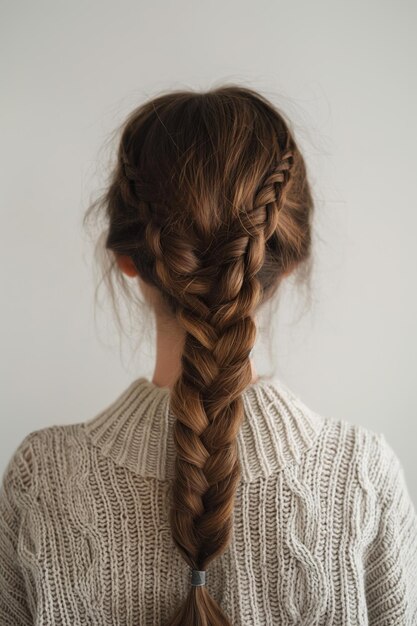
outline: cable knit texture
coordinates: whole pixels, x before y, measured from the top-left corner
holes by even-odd
[[[244,391],[245,418],[237,440],[243,475],[235,499],[233,543],[208,567],[206,584],[234,625],[376,625],[417,625],[417,516],[407,488],[401,463],[383,435],[345,421],[321,416],[305,405],[280,379],[263,377]],[[38,625],[162,626],[185,595],[190,584],[190,570],[173,545],[168,517],[175,453],[172,431],[174,419],[169,407],[169,389],[158,387],[145,377],[139,377],[94,418],[81,422],[44,428],[28,433],[12,456],[3,477],[0,500],[0,626]]]

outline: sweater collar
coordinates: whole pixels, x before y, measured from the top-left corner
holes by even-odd
[[[100,449],[102,454],[139,475],[160,480],[169,480],[174,476],[175,447],[172,430],[175,419],[169,407],[170,388],[159,387],[142,375],[124,389],[112,403],[90,420],[82,423],[93,445]],[[276,377],[261,376],[258,380],[247,387],[243,393],[244,417],[238,436],[238,452],[241,463],[242,481],[247,482],[271,475],[291,464],[300,462],[302,456],[314,443],[326,419],[305,405],[284,382]]]

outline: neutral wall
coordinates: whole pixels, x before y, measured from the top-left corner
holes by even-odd
[[[141,339],[136,352],[129,351],[129,333],[120,350],[109,301],[103,298],[95,319],[93,306],[95,282],[92,263],[92,245],[81,225],[82,213],[103,182],[104,166],[111,151],[110,134],[134,105],[164,89],[188,87],[203,89],[225,82],[237,82],[259,89],[285,111],[294,123],[297,138],[305,154],[316,201],[314,269],[310,302],[288,278],[278,310],[272,317],[272,349],[268,352],[269,337],[262,334],[254,355],[261,374],[274,369],[314,410],[383,432],[402,461],[412,497],[417,504],[415,447],[417,431],[416,368],[416,233],[417,227],[416,184],[416,4],[410,1],[290,2],[247,1],[177,2],[1,2],[1,74],[3,83],[1,129],[1,236],[2,322],[0,466],[2,471],[16,446],[28,432],[48,425],[74,422],[92,417],[138,374],[151,375],[153,364],[152,340]]]

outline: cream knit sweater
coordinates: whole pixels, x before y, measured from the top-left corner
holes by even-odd
[[[224,609],[233,625],[376,625],[417,625],[417,518],[398,457],[382,435],[344,421],[321,416],[306,406],[280,379],[263,377],[244,391],[245,418],[238,439],[243,478],[237,491],[232,544],[207,570],[207,587]],[[88,421],[39,429],[27,435],[10,459],[3,481],[0,497],[0,625],[75,626],[163,625],[190,588],[190,570],[173,545],[168,520],[170,488],[175,453],[171,430],[174,420],[169,408],[169,389],[157,387],[144,376],[133,381],[110,406]]]

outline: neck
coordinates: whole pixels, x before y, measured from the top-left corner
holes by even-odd
[[[160,315],[156,315],[156,359],[152,382],[159,387],[167,387],[172,388],[181,371],[181,358],[185,336],[184,332],[177,322],[171,318]]]
[[[159,387],[165,387],[172,388],[181,371],[181,359],[184,341],[184,332],[177,322],[171,318],[159,314],[155,316],[156,322],[156,358],[154,372],[151,381]],[[258,380],[258,376],[252,358],[250,360],[252,375],[251,384]]]

